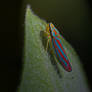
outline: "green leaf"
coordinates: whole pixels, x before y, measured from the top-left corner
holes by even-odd
[[[19,87],[18,88],[18,92],[89,92],[89,89],[86,77],[79,59],[75,51],[74,50],[64,38],[61,38],[62,41],[65,48],[65,50],[71,62],[72,68],[72,72],[68,72],[64,70],[60,64],[58,62],[53,64],[52,63],[51,61],[53,61],[47,51],[45,51],[44,46],[42,40],[43,40],[42,37],[43,35],[40,33],[43,31],[45,31],[47,23],[43,20],[41,19],[32,12],[32,10],[30,10],[30,6],[27,6],[25,18],[25,25],[24,50],[24,55],[23,59],[24,63],[23,66],[21,82]],[[44,42],[45,44],[45,41]]]

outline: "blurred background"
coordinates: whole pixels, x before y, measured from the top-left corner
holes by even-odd
[[[31,7],[35,14],[39,16],[41,18],[47,21],[47,22],[51,22],[56,25],[56,27],[64,37],[73,47],[79,56],[83,65],[83,67],[88,78],[89,84],[91,85],[89,85],[92,89],[92,78],[91,80],[92,74],[92,67],[91,69],[92,62],[92,58],[91,60],[92,54],[92,30],[92,0],[9,0],[7,1],[2,1],[0,4],[0,24],[1,22],[0,31],[0,66],[1,70],[0,77],[1,81],[0,82],[1,86],[0,88],[0,92],[13,92],[15,91],[18,84],[19,84],[21,72],[22,64],[23,47],[24,31],[24,19],[25,15],[26,7],[27,4],[31,5]]]

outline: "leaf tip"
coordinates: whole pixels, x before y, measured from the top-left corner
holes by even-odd
[[[27,6],[27,10],[29,7],[29,10],[31,6],[28,4]]]

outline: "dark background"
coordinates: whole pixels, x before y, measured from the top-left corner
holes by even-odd
[[[92,67],[91,69],[92,63],[92,58],[91,60],[92,54],[92,30],[92,0],[63,0],[65,1],[59,0],[45,0],[47,1],[41,0],[29,0],[24,1],[20,0],[7,0],[5,1],[1,1],[0,6],[0,49],[0,71],[1,69],[0,76],[0,84],[1,84],[0,88],[0,92],[14,92],[16,89],[17,85],[18,85],[21,78],[20,79],[22,64],[22,59],[24,32],[24,20],[26,4],[30,4],[32,8],[32,9],[37,15],[46,20],[55,24],[56,26],[60,31],[69,43],[74,47],[80,58],[86,73],[89,81],[90,86],[92,89],[92,78],[91,80],[92,74]]]

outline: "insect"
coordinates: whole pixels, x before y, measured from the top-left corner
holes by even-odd
[[[68,58],[64,49],[64,47],[60,38],[61,36],[59,32],[52,23],[49,23],[48,25],[47,23],[46,32],[48,34],[48,38],[46,50],[48,47],[48,43],[50,42],[51,43],[54,50],[54,51],[56,58],[66,71],[71,72],[69,71],[73,71],[72,70],[69,59]]]

